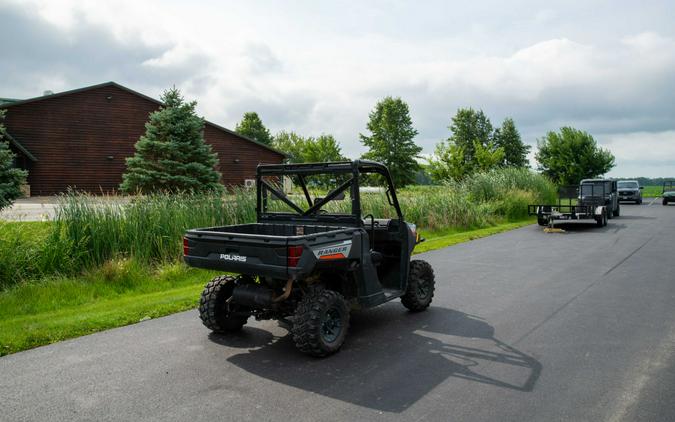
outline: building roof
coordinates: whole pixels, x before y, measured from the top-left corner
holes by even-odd
[[[112,86],[120,89],[160,105],[164,104],[158,100],[111,81],[103,83],[89,86],[71,90],[22,100],[9,99],[5,98],[0,98],[0,108],[7,109],[16,106],[74,94],[100,88]],[[205,120],[205,124],[208,124],[218,129],[238,137],[246,141],[251,142],[259,146],[279,154],[284,157],[288,157],[288,154],[277,150],[269,146],[212,122]]]
[[[8,139],[10,144],[14,146],[17,149],[25,156],[29,159],[34,162],[36,162],[39,160],[18,141],[11,135],[7,132],[5,130],[5,132],[4,136]]]
[[[9,104],[14,103],[20,101],[19,99],[5,98],[0,98],[0,105],[5,104]]]

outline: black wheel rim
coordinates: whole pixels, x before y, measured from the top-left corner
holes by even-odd
[[[424,279],[421,279],[417,284],[417,294],[419,299],[425,299],[428,297],[430,289],[430,284],[428,280]]]
[[[341,332],[342,328],[342,321],[341,314],[339,310],[335,308],[330,308],[325,314],[321,326],[321,335],[325,342],[330,343],[334,342],[339,336]]]

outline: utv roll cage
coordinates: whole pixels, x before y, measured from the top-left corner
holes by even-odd
[[[364,222],[361,216],[360,182],[363,175],[372,174],[379,174],[384,178],[387,184],[386,194],[389,204],[395,208],[398,219],[403,221],[403,217],[396,194],[393,181],[387,167],[379,163],[366,160],[357,160],[344,162],[288,164],[258,165],[256,175],[257,198],[256,213],[258,222],[292,222],[301,220],[305,222],[309,220],[317,223],[345,225],[357,227],[364,227]],[[305,177],[317,175],[346,175],[350,177],[331,190],[322,198],[312,198],[307,182]],[[285,193],[267,179],[281,179],[288,176],[302,189],[308,208],[303,210]],[[349,190],[351,203],[351,214],[328,213],[321,208],[330,202],[343,196]],[[269,201],[273,196],[291,208],[294,212],[274,212],[269,210]]]

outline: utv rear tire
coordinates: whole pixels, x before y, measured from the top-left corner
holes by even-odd
[[[613,216],[615,217],[619,217],[620,215],[620,207],[618,204],[617,207],[614,211],[613,209]]]
[[[224,333],[238,331],[245,325],[248,319],[248,316],[231,315],[228,306],[227,301],[231,296],[236,282],[236,278],[229,276],[218,276],[211,280],[205,287],[201,295],[199,309],[200,317],[204,325],[215,333]]]
[[[401,299],[401,303],[412,312],[417,312],[422,311],[429,307],[434,295],[435,285],[435,278],[433,270],[430,264],[425,261],[419,260],[414,260],[410,262],[410,271],[406,291]]]
[[[301,299],[296,308],[292,331],[293,340],[297,349],[306,354],[317,357],[324,357],[336,353],[344,343],[349,326],[349,307],[344,298],[340,293],[331,290],[319,289],[313,289]]]

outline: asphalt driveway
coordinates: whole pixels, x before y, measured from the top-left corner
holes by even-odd
[[[397,302],[353,315],[351,332],[341,353],[326,359],[312,359],[296,352],[285,329],[272,322],[252,322],[238,335],[230,337],[211,335],[201,324],[194,310],[0,358],[0,420],[126,420],[143,421],[284,420],[527,421],[585,420],[590,421],[675,420],[675,262],[671,240],[675,230],[675,206],[622,205],[622,216],[603,228],[570,226],[565,234],[546,234],[536,225],[416,256],[433,264],[437,279],[437,293],[432,307],[426,313],[410,314]]]

